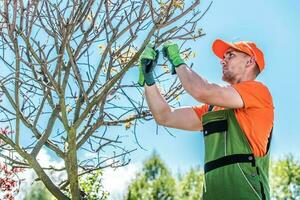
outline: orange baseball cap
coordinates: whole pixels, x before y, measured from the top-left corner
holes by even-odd
[[[257,47],[255,43],[247,41],[241,41],[232,43],[228,42],[226,42],[220,39],[217,39],[213,42],[212,49],[216,56],[222,59],[224,58],[224,54],[227,50],[230,47],[254,57],[259,68],[260,72],[264,69],[265,65],[264,59],[264,55],[262,51]]]

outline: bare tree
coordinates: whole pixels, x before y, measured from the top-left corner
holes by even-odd
[[[123,146],[120,134],[108,128],[124,124],[126,128],[131,128],[135,135],[137,123],[153,119],[145,103],[142,90],[137,83],[137,75],[133,80],[132,75],[137,69],[139,56],[149,42],[153,42],[157,48],[164,42],[168,40],[181,40],[184,48],[185,41],[194,40],[204,35],[197,24],[208,9],[210,5],[203,11],[197,8],[201,1],[187,2],[180,0],[156,1],[148,0],[137,1],[133,0],[55,0],[5,0],[0,2],[0,70],[0,91],[1,95],[0,112],[1,126],[6,126],[15,133],[10,136],[0,133],[1,145],[0,156],[6,159],[7,163],[13,167],[32,168],[51,193],[58,199],[70,199],[63,191],[69,188],[72,200],[80,199],[80,188],[78,182],[78,177],[106,167],[118,167],[126,165],[130,161],[128,154],[135,149],[129,150]],[[164,91],[164,96],[170,104],[176,102],[176,97],[184,91],[176,78],[160,78],[169,73],[165,66],[163,59],[157,74],[161,81],[170,81],[169,87]],[[42,167],[42,163],[38,163],[37,156],[42,148],[49,149],[55,159],[64,160],[64,168],[50,167]],[[47,170],[66,171],[68,177],[60,183],[56,184],[48,175]],[[187,57],[191,53],[190,49],[181,48]],[[94,156],[86,157],[82,156],[86,152]]]

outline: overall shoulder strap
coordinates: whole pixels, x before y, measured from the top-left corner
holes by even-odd
[[[266,150],[266,154],[270,153],[269,152],[270,147],[272,138],[273,128],[274,127],[272,127],[268,140],[267,149]]]
[[[208,112],[209,112],[213,111],[214,105],[209,105]]]

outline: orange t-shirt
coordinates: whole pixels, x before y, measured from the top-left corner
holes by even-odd
[[[267,147],[269,135],[273,126],[274,116],[274,108],[273,104],[272,97],[267,87],[261,83],[256,81],[245,81],[231,86],[235,88],[240,95],[244,103],[244,108],[234,109],[235,115],[251,146],[253,152],[255,156],[261,156],[265,155]],[[200,119],[208,110],[209,105],[205,104],[206,105],[197,106],[193,107],[194,110]],[[223,109],[223,108],[215,106],[213,110],[215,111]]]

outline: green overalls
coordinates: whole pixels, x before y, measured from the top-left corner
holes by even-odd
[[[248,141],[245,135],[237,121],[233,110],[231,108],[226,110],[213,111],[205,114],[202,119],[205,148],[205,161],[204,174],[203,200],[260,200],[269,200],[270,198],[268,180],[269,156],[269,147],[271,135],[270,136],[266,155],[262,157],[255,157],[251,149]]]

